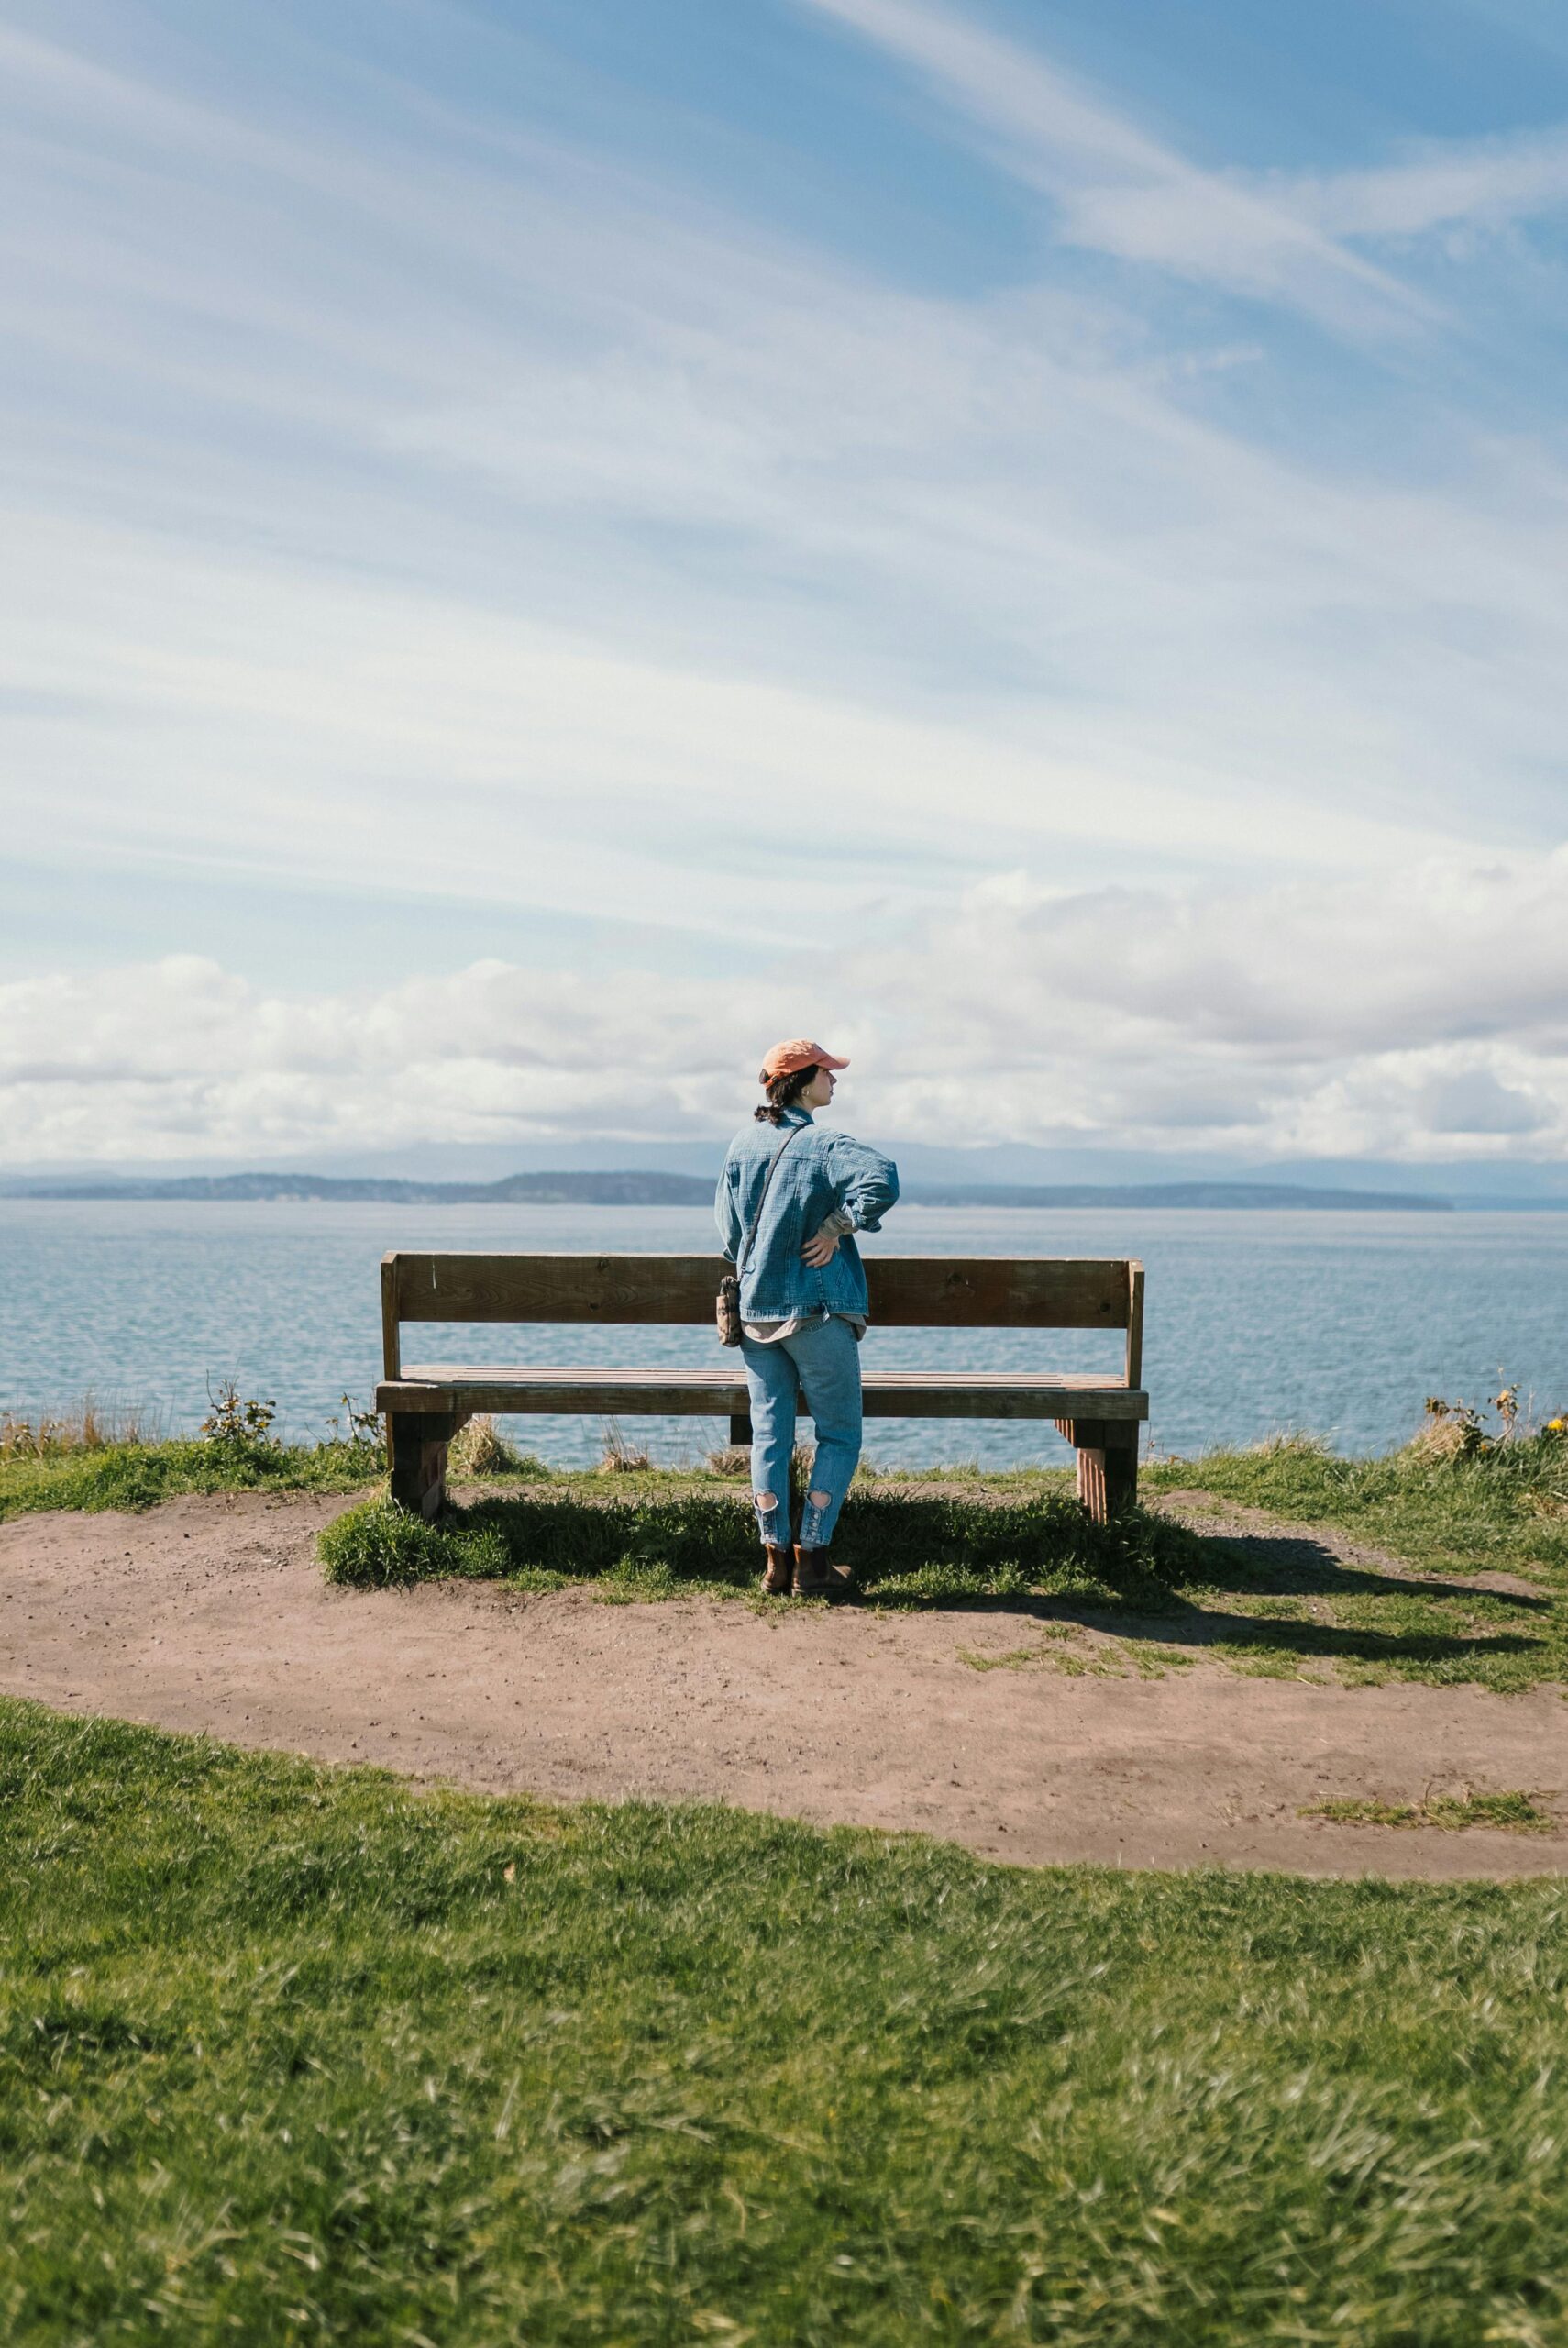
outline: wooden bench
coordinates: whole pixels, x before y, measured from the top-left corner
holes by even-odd
[[[381,1281],[384,1374],[375,1401],[385,1417],[392,1493],[403,1504],[432,1518],[443,1505],[448,1442],[474,1413],[678,1414],[728,1419],[733,1444],[751,1441],[747,1390],[740,1354],[712,1342],[711,1362],[701,1368],[566,1368],[403,1363],[400,1335],[404,1323],[712,1324],[715,1290],[728,1266],[718,1257],[638,1255],[426,1254],[394,1251],[382,1258]],[[1078,1495],[1099,1521],[1135,1501],[1139,1431],[1149,1412],[1141,1382],[1143,1267],[1134,1260],[875,1256],[867,1262],[872,1324],[982,1328],[1100,1328],[1126,1331],[1123,1373],[867,1370],[863,1384],[867,1416],[1051,1420],[1077,1450]]]

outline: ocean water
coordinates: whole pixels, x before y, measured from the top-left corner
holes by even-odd
[[[1140,1256],[1148,1268],[1144,1368],[1155,1448],[1184,1453],[1305,1428],[1346,1452],[1375,1452],[1408,1438],[1429,1394],[1479,1400],[1513,1379],[1543,1414],[1568,1402],[1568,1215],[1297,1212],[930,1210],[900,1206],[867,1254]],[[683,1209],[68,1202],[0,1200],[0,1407],[34,1414],[96,1398],[149,1408],[170,1432],[194,1428],[220,1379],[278,1402],[280,1432],[314,1440],[346,1390],[367,1403],[380,1370],[378,1259],[386,1248],[708,1252],[715,1243],[706,1212]],[[431,1325],[409,1334],[413,1358],[707,1364],[718,1351],[710,1328],[544,1326],[477,1332]],[[1121,1339],[1108,1333],[873,1330],[865,1341],[867,1366],[1107,1368],[1119,1365]],[[974,1456],[997,1466],[1066,1456],[1048,1427],[983,1422],[870,1422],[867,1456],[901,1466]],[[561,1465],[590,1462],[603,1445],[600,1422],[542,1416],[510,1423],[525,1446]],[[726,1434],[719,1422],[647,1419],[624,1427],[665,1460],[697,1457]]]

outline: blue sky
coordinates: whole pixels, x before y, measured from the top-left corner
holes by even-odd
[[[1559,1160],[1568,1154],[1568,857],[1564,851],[1568,21],[1533,0],[1331,0],[1311,8],[902,0],[484,0],[484,5],[0,4],[0,714],[7,854],[0,892],[0,1150],[6,1164],[375,1160],[431,1146],[515,1154],[635,1141],[654,1097],[668,1141],[723,1133],[745,1109],[760,1045],[802,1028],[856,1056],[845,1116],[889,1136],[1235,1162]]]

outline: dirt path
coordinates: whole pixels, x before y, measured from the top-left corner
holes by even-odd
[[[312,1554],[312,1536],[345,1501],[240,1495],[177,1501],[142,1516],[39,1514],[0,1526],[0,1689],[70,1711],[104,1713],[333,1761],[369,1761],[476,1788],[562,1797],[708,1797],[812,1820],[921,1830],[1010,1861],[1276,1867],[1303,1873],[1454,1877],[1568,1871],[1568,1825],[1548,1836],[1355,1828],[1301,1819],[1300,1807],[1335,1797],[1417,1801],[1428,1786],[1529,1789],[1568,1822],[1568,1704],[1549,1689],[1517,1697],[1405,1684],[1357,1689],[1238,1677],[1209,1660],[1158,1679],[1062,1676],[1043,1662],[982,1671],[963,1658],[1045,1649],[1041,1624],[1004,1613],[756,1610],[710,1599],[613,1607],[580,1590],[529,1599],[468,1584],[372,1594],[328,1590]]]

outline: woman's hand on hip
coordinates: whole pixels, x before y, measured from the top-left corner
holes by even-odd
[[[820,1268],[831,1261],[837,1249],[839,1242],[838,1235],[820,1231],[806,1242],[801,1250],[802,1260],[810,1267]]]

